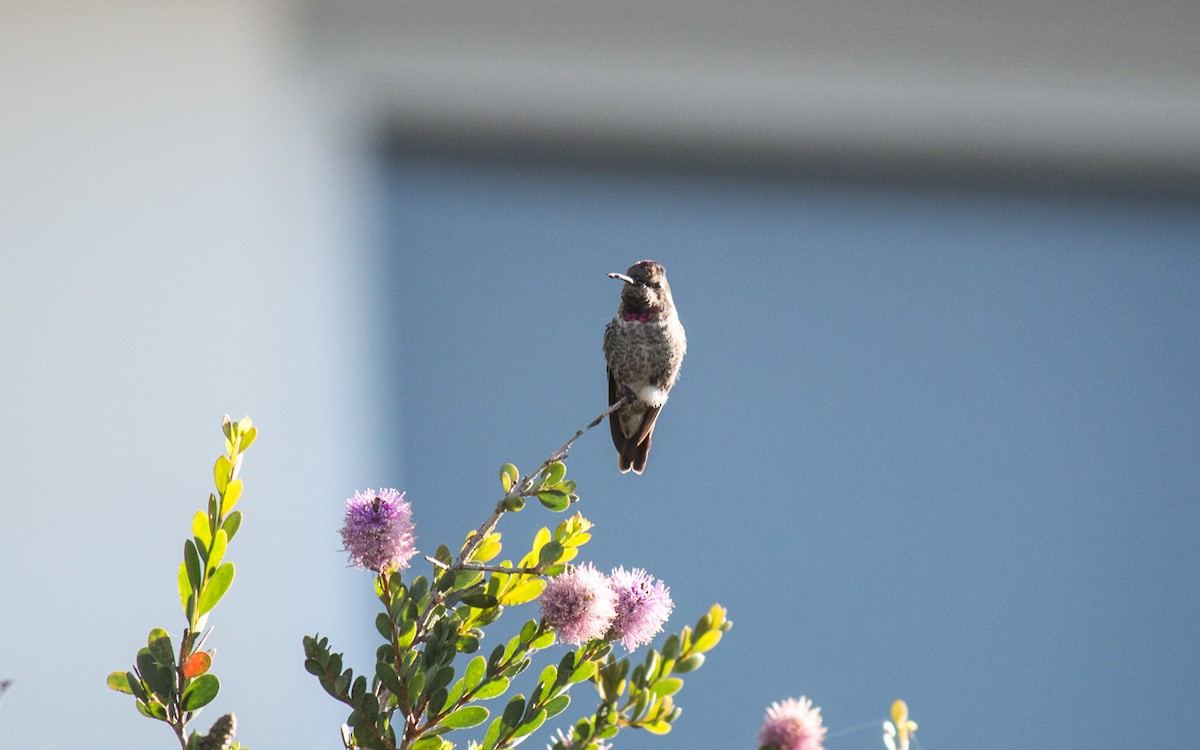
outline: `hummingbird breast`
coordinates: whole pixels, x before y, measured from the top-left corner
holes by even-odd
[[[661,407],[666,401],[668,394],[677,379],[686,349],[685,331],[674,314],[647,321],[627,320],[619,315],[608,324],[604,338],[604,349],[607,365],[613,379],[623,389],[633,393],[641,406]]]

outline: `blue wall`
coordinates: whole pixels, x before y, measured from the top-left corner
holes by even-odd
[[[692,621],[714,601],[727,605],[736,627],[678,697],[685,714],[669,738],[622,735],[619,748],[753,748],[765,705],[801,693],[823,706],[832,750],[881,747],[878,729],[892,698],[907,698],[924,747],[1183,747],[1200,733],[1194,700],[1200,673],[1198,554],[1200,550],[1200,212],[1194,204],[1021,194],[485,165],[400,159],[389,172],[377,279],[378,367],[390,385],[378,397],[396,430],[381,437],[385,454],[400,457],[424,550],[455,543],[484,517],[498,493],[495,469],[507,460],[529,469],[606,405],[600,333],[615,309],[619,285],[604,276],[645,257],[665,263],[691,346],[681,379],[659,424],[645,476],[620,476],[604,428],[583,438],[568,466],[597,533],[586,551],[601,568],[641,566],[667,581],[677,603],[672,629]],[[506,522],[515,556],[523,535],[557,518],[533,507]],[[564,720],[593,701],[585,685]]]

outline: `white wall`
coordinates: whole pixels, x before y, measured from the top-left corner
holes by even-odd
[[[261,437],[245,461],[245,525],[230,551],[239,573],[231,592],[213,616],[216,671],[227,686],[199,727],[230,709],[240,713],[242,740],[255,747],[302,747],[321,733],[333,745],[340,712],[301,667],[301,633],[345,629],[344,560],[335,531],[347,486],[390,478],[367,476],[361,335],[354,285],[360,268],[353,172],[358,144],[334,135],[338,125],[315,107],[293,53],[293,21],[287,6],[267,0],[196,3],[17,2],[0,6],[0,502],[0,677],[15,681],[0,705],[0,747],[165,747],[174,742],[167,727],[139,718],[130,699],[103,687],[108,671],[128,668],[151,626],[179,633],[183,622],[173,580],[191,515],[210,492],[212,462],[223,449],[218,423],[223,413],[255,418]]]
[[[1173,0],[1073,2],[1066,0],[911,0],[897,4],[864,0],[653,0],[509,0],[499,3],[488,0],[364,0],[352,4],[308,0],[313,49],[370,87],[375,106],[394,115],[398,128],[430,133],[499,135],[543,143],[585,139],[612,148],[641,143],[649,152],[679,150],[693,156],[717,149],[762,159],[886,170],[894,162],[905,168],[1012,172],[1036,178],[1087,175],[1196,177],[1200,170],[1200,66],[1195,55],[1200,3]]]

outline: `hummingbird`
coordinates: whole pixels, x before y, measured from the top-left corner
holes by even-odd
[[[623,282],[619,306],[615,317],[606,326],[603,345],[608,374],[608,402],[611,406],[623,397],[627,401],[609,416],[612,438],[618,453],[618,467],[622,473],[644,471],[656,421],[678,376],[686,350],[685,332],[676,312],[664,267],[656,261],[644,260],[631,266],[625,274],[609,273],[609,277]]]

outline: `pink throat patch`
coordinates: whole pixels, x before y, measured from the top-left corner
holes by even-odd
[[[626,312],[622,314],[623,320],[631,322],[648,322],[650,316],[650,312],[634,313]]]

